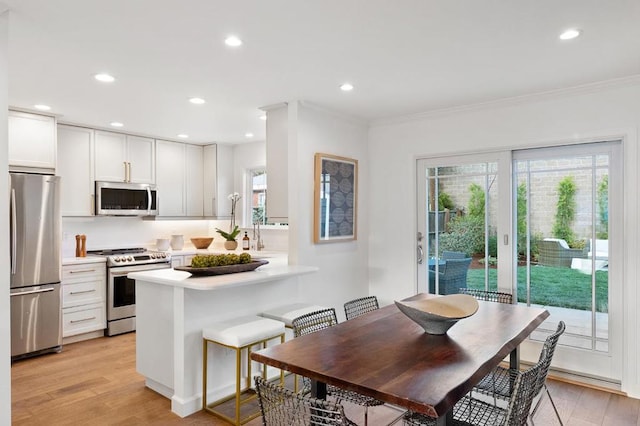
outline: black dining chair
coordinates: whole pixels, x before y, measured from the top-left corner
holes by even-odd
[[[506,408],[500,407],[475,398],[468,394],[455,404],[453,411],[454,424],[473,426],[499,426],[526,425],[536,391],[538,381],[542,371],[547,349],[543,348],[541,357],[537,363],[523,372],[517,372],[512,385],[512,391]],[[436,426],[436,419],[422,414],[408,411],[403,418],[404,424],[412,426]]]
[[[476,289],[464,288],[460,288],[459,293],[463,294],[467,294],[473,296],[478,300],[489,301],[508,304],[513,304],[513,298],[512,294],[508,293]]]
[[[560,337],[565,332],[566,326],[564,322],[560,321],[555,332],[549,335],[544,342],[543,349],[540,355],[539,363],[542,363],[541,373],[535,391],[535,396],[541,395],[531,413],[531,419],[537,411],[544,396],[541,392],[544,389],[550,401],[556,415],[561,425],[563,425],[563,423],[556,406],[546,385],[546,381],[555,350]],[[513,379],[517,374],[516,370],[502,367],[498,367],[481,380],[479,384],[475,386],[473,390],[492,396],[496,399],[509,400],[511,393],[511,386]]]
[[[338,324],[336,313],[334,308],[328,308],[303,315],[292,320],[292,325],[294,338],[309,334]],[[365,407],[364,420],[364,424],[368,425],[368,407],[382,405],[385,403],[374,398],[363,395],[353,391],[342,389],[336,386],[331,385],[327,385],[327,395],[335,398],[338,403],[343,400]],[[310,379],[303,377],[303,389],[301,393],[310,393],[311,385]]]
[[[345,315],[347,320],[352,319],[369,312],[379,309],[378,301],[376,296],[369,296],[356,299],[349,301],[344,304]]]
[[[293,392],[274,383],[265,380],[259,376],[254,377],[262,418],[263,426],[316,425],[357,425],[346,417],[342,405]]]

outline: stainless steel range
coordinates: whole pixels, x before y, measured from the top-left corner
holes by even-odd
[[[135,331],[136,327],[135,317],[136,313],[135,306],[135,281],[127,277],[128,273],[149,270],[170,268],[171,258],[169,253],[149,251],[143,248],[128,248],[126,249],[117,249],[89,251],[88,254],[107,256],[107,329],[105,335],[110,336]]]

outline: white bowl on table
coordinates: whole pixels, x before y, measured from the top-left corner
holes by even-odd
[[[400,311],[423,328],[425,332],[429,334],[440,335],[444,334],[456,323],[461,319],[469,317],[477,312],[479,306],[477,301],[473,296],[462,294],[454,294],[426,299],[410,301],[394,301]]]

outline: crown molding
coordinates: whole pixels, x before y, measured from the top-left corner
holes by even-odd
[[[559,89],[529,94],[506,98],[499,99],[491,101],[432,110],[402,116],[373,120],[369,123],[373,127],[417,121],[462,113],[471,112],[524,104],[527,103],[564,97],[598,92],[610,89],[637,85],[640,84],[640,74],[635,74],[630,76],[591,83]]]

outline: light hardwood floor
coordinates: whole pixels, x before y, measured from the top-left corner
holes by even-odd
[[[227,425],[208,413],[198,412],[186,418],[180,418],[171,412],[169,400],[146,388],[143,379],[135,370],[135,332],[110,338],[102,338],[66,345],[60,354],[52,354],[15,362],[12,366],[12,425]],[[640,426],[640,401],[611,393],[557,381],[550,380],[548,384],[566,426],[603,425],[619,426],[630,425]],[[387,423],[398,415],[399,411],[390,407],[373,407],[369,412],[369,424],[373,426]],[[534,419],[536,425],[554,425],[559,424],[546,397]],[[359,407],[345,405],[349,417],[360,424],[363,419],[363,410]],[[260,419],[256,419],[248,424],[252,426],[261,424]]]

